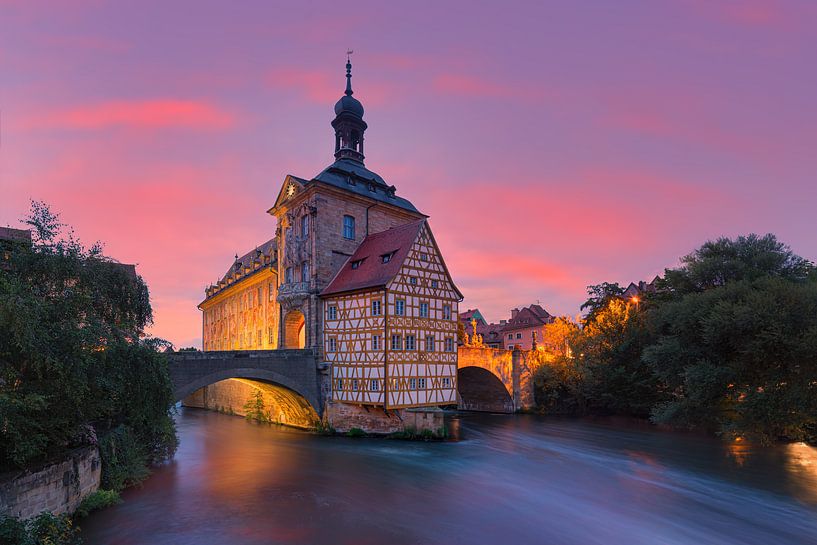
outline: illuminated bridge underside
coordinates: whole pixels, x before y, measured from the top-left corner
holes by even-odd
[[[260,410],[266,420],[279,424],[301,428],[314,428],[319,419],[318,414],[303,396],[283,386],[242,378],[224,380],[201,388],[183,400],[184,405],[220,411],[245,416],[247,412],[247,404],[252,403],[255,408],[257,392],[260,392],[263,406]],[[257,413],[257,408],[249,409]]]
[[[169,355],[169,367],[176,402],[184,400],[187,405],[232,411],[238,414],[244,414],[244,405],[256,391],[262,391],[265,409],[272,421],[299,427],[313,427],[322,410],[319,383],[319,375],[313,350],[298,350],[221,351],[211,352],[182,352]]]

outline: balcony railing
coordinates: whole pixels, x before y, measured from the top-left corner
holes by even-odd
[[[278,297],[284,297],[308,295],[311,291],[311,282],[289,282],[279,286],[278,293]]]

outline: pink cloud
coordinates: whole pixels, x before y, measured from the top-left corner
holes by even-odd
[[[289,67],[274,70],[268,74],[266,81],[270,87],[289,91],[305,98],[309,102],[322,105],[333,104],[341,97],[345,88],[345,80],[342,72],[330,72]],[[363,89],[359,86],[353,75],[353,88],[358,88],[355,97],[362,101],[367,108],[372,106],[377,107],[393,103],[400,94],[395,86],[381,81],[367,81]]]
[[[503,98],[534,99],[545,94],[544,90],[523,86],[506,85],[464,74],[447,73],[436,76],[432,82],[432,88],[438,93],[476,98]]]
[[[60,110],[29,120],[26,125],[32,128],[60,128],[94,130],[116,127],[159,128],[177,127],[199,129],[219,129],[228,128],[234,125],[235,119],[233,115],[208,102],[191,100],[157,99],[155,100],[111,101]]]

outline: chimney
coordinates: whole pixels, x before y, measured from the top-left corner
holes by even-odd
[[[519,308],[515,308],[511,310],[511,320],[515,319],[519,312]]]

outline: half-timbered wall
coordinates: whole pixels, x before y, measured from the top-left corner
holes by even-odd
[[[442,261],[441,255],[431,237],[428,227],[424,225],[397,275],[388,287],[388,353],[387,360],[388,394],[387,407],[392,408],[456,403],[456,384],[457,366],[456,335],[458,310],[457,306],[458,296]],[[398,349],[392,349],[392,336],[399,336]],[[413,336],[413,348],[406,343]],[[402,306],[404,314],[400,316],[398,306]],[[427,304],[427,317],[423,315]]]
[[[384,350],[385,334],[384,303],[383,290],[371,292],[343,295],[326,299],[324,303],[324,354],[332,369],[332,400],[351,403],[381,405],[383,404],[385,354]],[[377,302],[378,314],[373,313],[373,302]]]

